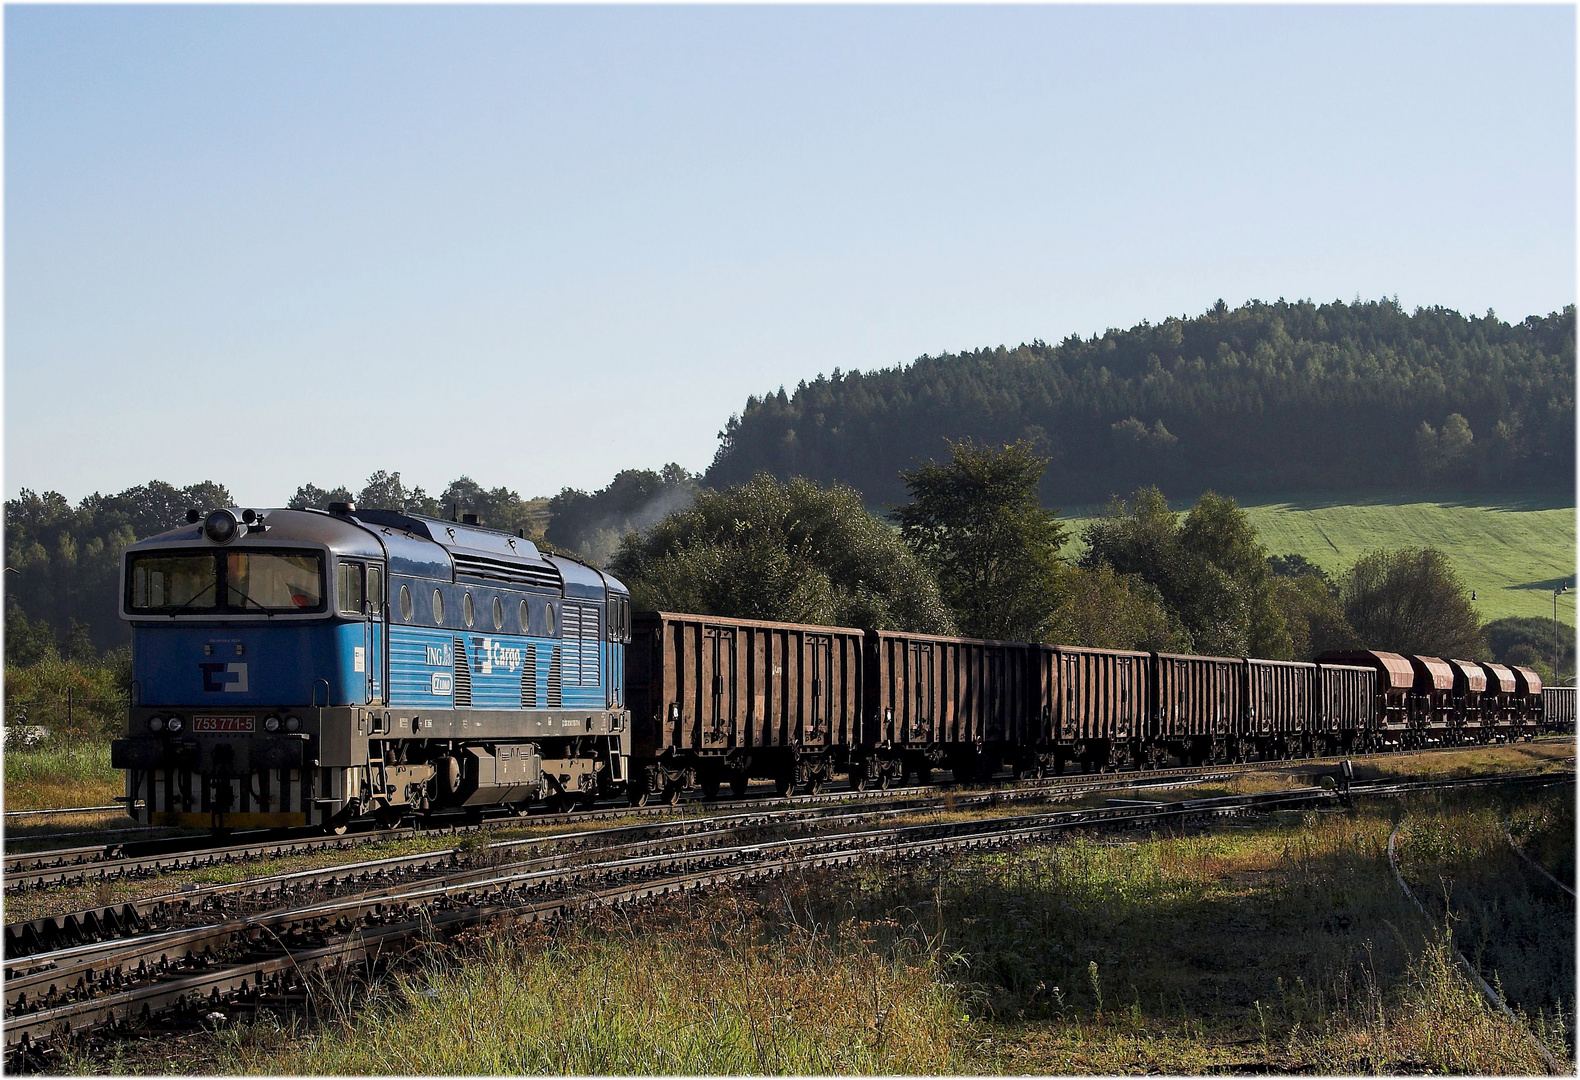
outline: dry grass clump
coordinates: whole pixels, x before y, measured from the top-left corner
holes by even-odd
[[[107,739],[63,738],[34,747],[8,749],[4,754],[4,804],[6,810],[51,809],[61,807],[107,805],[126,791],[124,777],[110,767],[110,745]]]
[[[881,955],[852,942],[837,929],[793,920],[765,929],[757,904],[736,896],[731,903],[706,902],[689,934],[673,911],[663,928],[606,913],[558,932],[538,930],[484,938],[459,962],[400,976],[370,999],[338,1011],[309,1036],[284,1045],[259,1028],[236,1035],[219,1063],[239,1071],[310,1074],[546,1074],[938,1073],[958,1070],[955,1031],[970,1024],[939,969],[940,957],[919,940]]]

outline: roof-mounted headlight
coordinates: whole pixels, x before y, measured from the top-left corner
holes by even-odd
[[[230,511],[225,509],[217,509],[208,514],[204,521],[203,530],[206,537],[215,544],[225,544],[234,539],[238,531],[238,521]]]

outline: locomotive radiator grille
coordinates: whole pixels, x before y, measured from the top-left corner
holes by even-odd
[[[520,702],[523,708],[535,708],[537,704],[537,651],[535,645],[527,644],[523,650]]]
[[[555,644],[552,649],[548,674],[547,697],[547,705],[552,708],[562,706],[562,654],[561,645]]]
[[[470,706],[472,702],[472,693],[471,674],[464,639],[456,636],[453,640],[454,657],[453,676],[453,702],[456,707]]]

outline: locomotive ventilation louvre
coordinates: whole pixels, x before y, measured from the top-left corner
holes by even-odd
[[[471,673],[463,637],[454,637],[453,700],[455,707],[470,706],[472,701]]]
[[[535,645],[527,644],[523,650],[520,705],[525,708],[535,708],[537,704],[537,651]]]
[[[547,706],[552,707],[560,707],[562,703],[561,689],[562,679],[562,653],[560,644],[555,644],[552,649],[548,675],[547,696]]]
[[[558,591],[563,586],[559,572],[550,565],[516,564],[483,556],[451,550],[456,575],[481,579],[486,581],[546,587]]]

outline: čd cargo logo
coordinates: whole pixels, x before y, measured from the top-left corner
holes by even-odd
[[[496,667],[512,673],[519,670],[522,664],[522,649],[507,647],[485,636],[478,646],[481,674],[491,674]]]
[[[248,666],[246,662],[238,663],[203,662],[198,665],[202,673],[203,686],[204,692],[246,692],[248,688]]]

